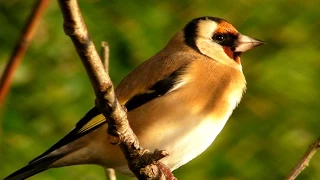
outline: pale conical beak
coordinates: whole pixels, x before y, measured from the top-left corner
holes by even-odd
[[[244,52],[258,46],[265,44],[264,42],[256,39],[252,38],[251,37],[240,34],[238,37],[238,41],[237,39],[236,44],[234,52]]]

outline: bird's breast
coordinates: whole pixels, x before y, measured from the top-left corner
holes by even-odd
[[[180,166],[185,164],[199,155],[209,147],[221,131],[228,119],[229,115],[224,116],[226,117],[220,117],[208,116],[200,120],[195,119],[193,120],[201,122],[195,126],[187,133],[183,134],[179,137],[175,137],[175,139],[172,139],[172,145],[168,144],[164,149],[168,151],[170,155],[162,160],[171,170],[177,169]]]

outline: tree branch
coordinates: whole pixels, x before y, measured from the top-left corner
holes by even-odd
[[[28,19],[21,34],[19,39],[16,44],[14,50],[11,55],[9,60],[1,77],[0,84],[0,107],[1,107],[8,92],[10,88],[10,87],[13,77],[15,71],[19,65],[25,53],[28,48],[31,41],[37,28],[41,18],[50,1],[48,0],[37,0],[39,1],[35,4],[31,14]]]
[[[115,170],[111,168],[107,168],[105,169],[106,175],[106,179],[109,180],[116,180]]]
[[[296,179],[297,176],[308,166],[310,161],[313,156],[320,148],[320,138],[318,138],[317,141],[310,145],[309,147],[300,161],[297,165],[291,172],[287,177],[286,180],[292,180]]]
[[[87,29],[82,18],[78,4],[76,0],[59,0],[59,4],[64,18],[64,32],[72,39],[73,43],[90,79],[97,99],[96,104],[100,109],[102,113],[106,118],[108,123],[108,131],[110,138],[110,143],[119,145],[124,155],[128,161],[128,166],[138,179],[175,179],[169,169],[157,162],[162,158],[168,155],[167,151],[157,150],[153,153],[148,150],[141,147],[137,138],[130,127],[127,118],[126,112],[115,97],[114,89],[108,73],[108,65],[104,68],[102,63],[93,43],[90,39]]]
[[[104,67],[106,71],[107,72],[108,72],[109,66],[109,46],[107,42],[103,41],[101,44],[101,57]]]
[[[107,72],[108,72],[109,66],[109,47],[107,42],[103,41],[101,44],[101,56],[100,54],[102,61],[102,62],[106,71]],[[105,169],[106,175],[106,179],[109,180],[116,180],[116,176],[115,171],[113,168],[107,168]]]

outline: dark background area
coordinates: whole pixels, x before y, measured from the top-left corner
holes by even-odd
[[[208,15],[220,17],[229,21],[242,33],[265,41],[267,44],[242,55],[243,70],[247,80],[247,92],[222,132],[208,150],[192,161],[174,172],[179,179],[218,179],[229,180],[258,179],[262,180],[283,179],[295,165],[311,143],[317,139],[320,133],[319,111],[320,83],[320,35],[319,30],[320,24],[319,1],[287,1],[283,0],[275,1],[242,0],[238,1],[227,0],[221,1],[190,0],[180,1],[150,1],[98,0],[81,0],[80,7],[92,38],[98,49],[102,41],[108,41],[110,48],[110,74],[115,85],[138,65],[160,50],[175,33],[182,29],[187,22],[196,17]],[[94,105],[94,95],[90,82],[70,40],[64,33],[62,27],[62,16],[56,1],[51,1],[22,63],[16,73],[12,87],[4,105],[0,112],[0,179],[28,163],[32,159],[47,149],[71,130],[76,122]],[[10,55],[35,1],[13,0],[15,1],[0,1],[0,71],[1,73]],[[34,180],[47,179],[104,179],[104,171],[100,166],[84,165],[50,170],[30,178]],[[309,166],[297,179],[320,180],[320,155],[316,154]],[[118,179],[126,179],[122,175]]]

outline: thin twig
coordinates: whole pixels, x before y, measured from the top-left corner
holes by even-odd
[[[103,41],[101,44],[101,56],[102,62],[106,71],[107,72],[108,72],[109,66],[109,47],[107,42]],[[105,169],[106,175],[106,179],[109,180],[116,180],[116,176],[115,171],[113,168],[107,168]]]
[[[286,180],[293,180],[308,166],[310,161],[313,156],[320,148],[320,138],[319,138],[312,144],[311,144],[300,161],[297,165],[287,177]]]
[[[108,132],[110,137],[110,142],[113,144],[119,144],[120,148],[122,151],[128,162],[128,166],[138,179],[175,179],[169,169],[163,165],[161,166],[156,162],[169,154],[165,151],[157,150],[153,153],[148,150],[141,147],[138,140],[129,125],[126,112],[115,97],[114,89],[108,73],[108,65],[104,68],[99,56],[92,41],[90,40],[88,32],[83,20],[78,4],[76,0],[59,0],[59,4],[64,18],[64,28],[65,32],[72,40],[90,79],[97,99],[96,104],[100,109],[102,113],[106,118],[108,123]]]
[[[109,46],[107,42],[103,41],[101,44],[101,58],[104,65],[104,67],[106,71],[107,72],[108,72],[109,66]]]
[[[116,180],[116,177],[115,170],[111,168],[107,168],[105,169],[106,173],[106,179],[109,180]]]
[[[48,5],[50,0],[37,0],[39,1],[35,4],[31,14],[28,19],[20,36],[19,40],[18,40],[7,64],[1,77],[0,84],[0,109],[3,104],[6,96],[10,88],[10,87],[13,77],[15,71],[19,65],[25,53],[28,48],[31,41],[37,28],[41,18],[44,12]]]

